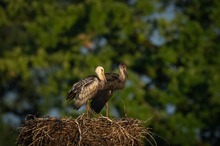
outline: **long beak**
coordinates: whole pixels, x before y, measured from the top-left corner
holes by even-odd
[[[102,73],[103,78],[105,82],[106,84],[107,82],[107,80],[104,73]]]

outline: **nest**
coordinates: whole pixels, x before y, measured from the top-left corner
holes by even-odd
[[[71,118],[52,118],[54,117],[37,118],[33,117],[32,119],[25,121],[24,126],[20,128],[20,133],[17,139],[17,144],[20,146],[41,146],[45,145],[50,146],[69,146],[76,145],[81,146],[88,145],[92,146],[103,145],[131,145],[135,146],[144,145],[144,141],[150,143],[150,145],[156,144],[156,143],[150,133],[149,129],[143,126],[143,122],[139,120],[130,118],[116,119],[112,119],[102,116],[90,118],[84,115],[82,115],[75,119]]]

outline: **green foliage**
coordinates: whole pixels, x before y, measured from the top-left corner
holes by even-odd
[[[179,1],[172,3],[168,1],[157,1],[153,2],[144,0],[132,1],[94,0],[76,1],[51,0],[47,1],[3,0],[0,4],[0,103],[1,110],[0,133],[1,145],[14,145],[16,133],[9,131],[17,125],[15,118],[10,122],[6,122],[8,113],[12,114],[22,122],[27,114],[32,114],[38,116],[77,116],[81,111],[74,111],[69,103],[65,102],[65,97],[74,82],[89,75],[94,74],[94,68],[98,65],[102,65],[106,72],[117,71],[117,65],[121,62],[125,62],[128,67],[128,79],[125,89],[115,94],[110,101],[110,114],[119,117],[127,116],[144,120],[150,119],[147,126],[152,127],[153,131],[165,139],[156,137],[157,145],[166,145],[167,141],[172,145],[219,145],[219,133],[220,97],[220,41],[220,22],[217,18],[220,13],[220,4],[218,0],[211,1],[207,0]],[[155,31],[165,40],[161,43],[156,45],[152,40],[159,41],[154,35]],[[5,140],[8,136],[11,141]],[[173,19],[167,19],[172,15]]]

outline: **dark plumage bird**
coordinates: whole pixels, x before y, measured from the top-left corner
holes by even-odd
[[[118,90],[123,89],[125,85],[127,76],[127,72],[126,65],[121,63],[119,66],[119,74],[113,73],[106,73],[105,76],[107,81],[105,85],[102,90],[99,90],[93,98],[91,102],[91,108],[97,113],[99,113],[106,104],[106,115],[108,118],[108,101],[115,91]]]
[[[66,100],[73,100],[73,105],[74,109],[78,110],[82,105],[86,103],[86,113],[88,116],[89,108],[89,100],[90,100],[95,97],[98,91],[103,89],[106,83],[106,78],[104,72],[104,68],[100,66],[98,66],[95,71],[96,73],[96,75],[90,76],[86,78],[80,80],[74,84],[73,83],[72,89],[68,92]]]

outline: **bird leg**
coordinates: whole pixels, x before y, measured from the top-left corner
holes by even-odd
[[[89,101],[87,99],[86,104],[86,116],[88,117],[89,116],[89,112],[90,108],[89,105]]]
[[[105,105],[106,107],[106,117],[108,117],[108,103],[107,101]]]

